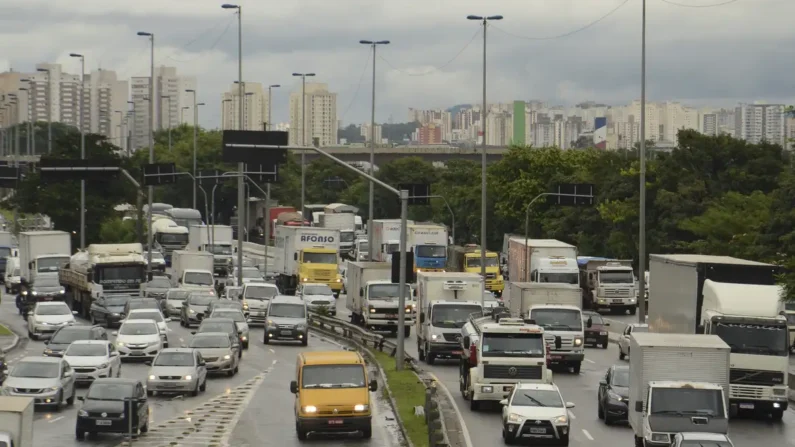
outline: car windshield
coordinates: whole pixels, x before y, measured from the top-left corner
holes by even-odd
[[[70,356],[107,356],[107,347],[105,344],[89,343],[74,343],[66,350],[65,355]]]
[[[88,329],[82,329],[68,330],[72,328],[68,328],[68,327],[57,331],[50,341],[51,344],[65,344],[72,343],[73,341],[90,339],[90,334]]]
[[[335,253],[303,253],[303,262],[311,264],[332,264],[336,265],[338,263],[337,254]]]
[[[558,391],[552,390],[518,389],[515,393],[509,405],[516,406],[543,407],[561,408],[564,407],[561,397]]]
[[[431,316],[431,325],[442,328],[461,328],[468,320],[470,316],[474,314],[478,315],[482,315],[482,307],[475,305],[437,305],[432,307]]]
[[[233,250],[231,245],[214,244],[216,245],[208,245],[206,250],[215,255],[229,255],[233,254]]]
[[[447,256],[446,246],[436,245],[425,245],[416,247],[416,256],[424,258],[443,258]]]
[[[191,293],[189,291],[179,290],[171,290],[167,292],[167,300],[185,301]]]
[[[225,289],[225,293],[226,297],[231,298],[239,298],[242,292],[242,288],[237,287],[233,287],[231,288],[227,288]]]
[[[269,317],[286,318],[306,318],[305,305],[299,304],[276,303],[278,304],[272,304],[269,308],[268,315]]]
[[[583,314],[582,320],[583,324],[587,325],[587,322],[590,318],[592,325],[604,325],[604,321],[601,316],[602,315],[596,314]]]
[[[628,271],[599,271],[599,279],[600,283],[605,284],[634,284],[634,276],[631,271],[627,270]]]
[[[190,366],[194,366],[194,361],[195,355],[191,352],[163,352],[158,355],[153,363],[153,366],[178,366],[183,367]]]
[[[214,335],[202,336],[198,334],[191,340],[189,347],[194,348],[227,348],[231,346],[231,343],[228,336],[222,335]]]
[[[159,311],[145,311],[147,312],[140,311],[136,311],[130,313],[128,317],[130,319],[149,319],[153,320],[157,322],[165,322],[164,318]]]
[[[163,254],[159,252],[153,251],[152,254],[152,260],[155,261],[163,261],[165,260]]]
[[[126,305],[130,299],[130,297],[124,296],[118,297],[105,297],[105,303],[107,307],[122,307]]]
[[[208,286],[212,286],[214,283],[212,274],[208,272],[186,272],[184,276],[183,282],[186,284]]]
[[[191,295],[188,301],[190,305],[203,306],[208,306],[210,302],[217,298],[212,295]]]
[[[160,333],[156,323],[139,322],[127,322],[123,323],[119,331],[119,335],[129,335],[133,336],[140,335],[152,335]]]
[[[480,257],[469,257],[466,262],[468,268],[479,267],[481,266]],[[486,257],[486,267],[494,267],[498,266],[498,261],[497,257]]]
[[[333,295],[333,291],[331,289],[328,285],[309,285],[304,287],[303,294],[308,295]]]
[[[582,330],[583,325],[582,320],[581,311],[573,309],[564,309],[543,308],[539,309],[532,309],[530,313],[530,318],[536,321],[537,324],[543,327],[547,330],[563,330],[578,331]]]
[[[59,303],[57,304],[41,306],[37,306],[35,313],[37,315],[71,315],[71,311],[68,306],[64,303]]]
[[[243,278],[261,278],[262,276],[260,272],[257,268],[245,268],[242,270],[242,274]]]
[[[611,384],[615,386],[622,387],[629,387],[629,368],[616,368],[612,375]]]
[[[89,389],[85,399],[93,400],[120,401],[130,397],[133,395],[133,385],[124,383],[104,383],[100,381],[93,383]]]
[[[399,288],[399,284],[391,283],[386,284],[375,284],[368,286],[368,300],[381,300],[396,299],[400,297]],[[410,299],[410,291],[407,286],[404,295],[406,299]]]
[[[543,336],[540,332],[535,334],[521,333],[485,333],[482,344],[482,356],[487,357],[544,357],[544,343]]]
[[[212,313],[211,318],[217,317],[218,318],[226,318],[231,319],[236,322],[246,322],[245,316],[239,311],[224,311],[220,310]]]
[[[365,386],[365,380],[364,369],[362,365],[313,365],[302,368],[302,388],[360,388]]]
[[[171,283],[168,279],[164,278],[160,277],[162,278],[153,278],[152,281],[151,281],[147,283],[147,287],[156,288],[167,288],[171,287]]]
[[[245,299],[268,300],[278,294],[278,290],[276,287],[260,286],[248,286],[245,288],[244,297]]]
[[[33,288],[40,287],[48,288],[51,287],[56,287],[60,286],[59,281],[57,277],[41,277],[37,278],[33,284]]]
[[[18,363],[11,371],[10,376],[24,378],[56,378],[60,376],[60,371],[61,367],[59,363],[49,362],[23,361]]]
[[[210,321],[205,320],[201,324],[198,332],[217,332],[230,333],[234,331],[230,326],[230,323],[222,321]]]

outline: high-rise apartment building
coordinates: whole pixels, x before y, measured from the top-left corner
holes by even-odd
[[[155,79],[154,88],[155,103],[154,108],[155,130],[160,130],[175,127],[181,124],[194,125],[193,94],[185,90],[196,90],[196,77],[178,76],[176,68],[162,66],[155,69]],[[131,134],[133,150],[148,146],[150,129],[151,129],[149,96],[150,92],[150,77],[132,77],[131,82],[131,99],[133,103],[133,124]],[[183,107],[189,107],[183,112]],[[197,102],[202,101],[197,97]]]
[[[429,145],[442,144],[442,128],[434,123],[430,123],[418,128],[416,132],[417,134],[416,138],[415,138],[420,145]]]
[[[786,130],[786,117],[785,113],[786,107],[782,104],[740,104],[735,110],[735,137],[742,139],[754,144],[765,141],[787,147]]]
[[[305,98],[302,102],[302,90],[301,83],[290,95],[290,128],[289,141],[291,145],[312,145],[315,139],[321,147],[326,146],[336,145],[338,140],[337,101],[337,94],[329,92],[327,84],[323,83],[306,83],[305,90]]]
[[[716,113],[706,113],[701,115],[701,132],[706,135],[710,136],[714,136],[718,135],[718,117]]]
[[[371,127],[370,123],[365,123],[360,126],[361,131],[361,135],[365,138],[365,142],[369,144],[371,137]],[[378,124],[373,125],[374,135],[374,139],[377,144],[381,144],[382,140],[382,126]]]
[[[262,83],[249,82],[244,83],[243,124],[243,130],[263,130],[263,125],[267,120],[268,103],[267,92],[263,88]],[[239,124],[240,107],[239,106],[240,90],[237,84],[233,84],[228,91],[221,95],[222,118],[222,129],[236,130],[240,129]]]

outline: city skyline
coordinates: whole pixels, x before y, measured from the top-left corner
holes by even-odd
[[[440,2],[427,5],[420,18],[389,3],[350,1],[325,5],[298,0],[276,12],[249,0],[241,3],[246,12],[243,19],[244,79],[265,84],[278,83],[285,87],[273,93],[273,122],[289,121],[289,92],[300,82],[290,78],[292,71],[315,71],[317,82],[327,83],[330,90],[338,93],[338,119],[348,124],[368,121],[371,65],[367,48],[358,44],[359,39],[384,38],[393,42],[378,53],[376,121],[399,121],[407,107],[442,108],[449,104],[478,102],[481,78],[482,41],[475,35],[479,28],[464,18],[484,7],[477,2]],[[200,84],[199,101],[209,103],[199,122],[206,127],[217,127],[221,119],[221,106],[212,105],[236,78],[236,42],[232,16],[214,4],[170,2],[167,7],[149,0],[140,2],[135,11],[103,3],[101,9],[108,14],[99,16],[92,2],[76,4],[33,0],[11,7],[18,19],[4,29],[5,42],[19,42],[15,36],[28,32],[42,37],[28,40],[24,50],[14,45],[5,45],[0,68],[25,71],[42,61],[64,64],[64,71],[75,73],[78,61],[67,58],[72,50],[86,55],[87,72],[100,68],[117,71],[120,79],[149,75],[147,46],[134,32],[145,29],[156,34],[155,65],[174,66],[186,76],[195,76]],[[522,98],[541,98],[568,106],[587,99],[605,103],[623,103],[637,98],[639,89],[639,60],[640,2],[624,0],[532,2],[530,8],[509,0],[494,0],[487,11],[504,15],[505,19],[489,29],[489,102],[507,102]],[[795,4],[780,0],[759,0],[750,8],[745,0],[714,8],[682,8],[660,0],[648,0],[649,30],[649,101],[673,100],[692,105],[732,106],[743,101],[793,102],[787,73],[793,72],[788,58],[780,58],[769,48],[788,47],[795,39],[786,18],[795,13]],[[353,20],[346,11],[354,7],[369,18],[365,21]],[[704,0],[681,0],[690,6],[707,6],[717,2]],[[557,39],[532,40],[528,37],[553,37],[571,32],[575,34]],[[299,26],[297,36],[294,23],[311,23],[313,28]],[[676,39],[668,32],[675,25]],[[49,27],[51,21],[64,26]]]

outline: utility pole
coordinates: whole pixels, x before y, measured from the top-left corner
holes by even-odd
[[[154,46],[155,37],[153,33],[145,32],[137,32],[139,36],[149,37],[151,42],[150,63],[150,79],[149,110],[150,127],[149,130],[149,164],[154,163],[154,137],[153,139],[155,125],[154,108],[155,89],[154,85],[155,81],[154,70]],[[147,240],[148,244],[147,253],[147,270],[148,276],[152,275],[152,248],[153,243],[152,226],[152,214],[153,192],[153,186],[148,186],[147,234]]]
[[[306,77],[314,77],[316,73],[293,73],[293,76],[302,78],[302,93],[301,108],[302,112],[301,129],[301,145],[306,146],[305,138],[307,133],[306,128],[306,98],[305,91]],[[307,221],[305,214],[305,180],[306,168],[305,151],[301,150],[301,206],[302,224]]]
[[[641,44],[642,48],[641,61],[641,101],[640,124],[640,181],[639,242],[639,267],[638,276],[639,280],[638,303],[638,321],[645,324],[646,316],[645,283],[646,255],[646,138],[645,134],[646,116],[646,0],[642,0],[642,39]]]
[[[69,57],[79,58],[81,63],[81,74],[79,104],[79,125],[81,137],[80,143],[81,151],[81,160],[85,160],[85,126],[84,119],[85,87],[85,58],[82,54],[71,53]],[[81,179],[80,184],[80,247],[82,251],[86,248],[85,233],[86,229],[85,224],[85,188],[86,184],[84,179]]]
[[[185,92],[191,93],[193,98],[193,110],[194,114],[193,131],[193,167],[192,171],[193,181],[193,189],[192,187],[193,198],[192,205],[193,209],[197,209],[197,182],[196,178],[197,172],[197,143],[198,139],[197,134],[197,128],[198,114],[196,89],[186,89]]]

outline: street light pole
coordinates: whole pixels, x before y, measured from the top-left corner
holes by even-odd
[[[84,121],[85,83],[85,58],[83,55],[71,52],[70,57],[79,58],[81,63],[81,74],[79,104],[79,125],[81,137],[80,141],[81,155],[81,160],[85,158],[85,125]],[[81,180],[80,185],[80,246],[81,250],[85,250],[85,233],[86,229],[85,224],[85,180]]]
[[[243,176],[245,168],[244,163],[238,163],[238,171],[242,174],[238,179],[238,235],[238,251],[237,255],[238,263],[238,284],[243,284],[243,241],[244,225],[243,218],[244,198],[244,180]],[[242,61],[242,6],[233,4],[223,4],[222,9],[236,9],[238,16],[238,84],[239,106],[239,130],[243,130],[243,100],[244,93]]]
[[[137,35],[142,36],[149,37],[151,43],[150,62],[150,73],[149,116],[150,121],[149,136],[149,164],[154,163],[154,129],[155,125],[154,110],[154,97],[155,89],[154,85],[155,81],[154,76],[154,46],[155,37],[153,33],[145,32],[138,32]],[[153,186],[148,186],[147,234],[147,272],[149,277],[152,273],[152,214],[153,192]]]
[[[193,168],[192,172],[193,178],[193,200],[192,204],[193,209],[196,209],[197,195],[197,182],[196,178],[197,164],[197,129],[198,113],[196,93],[195,89],[186,89],[185,92],[191,93],[193,98],[193,109],[194,113],[193,132]]]
[[[391,42],[387,40],[378,41],[372,40],[360,40],[360,44],[370,45],[372,49],[373,68],[372,69],[372,99],[371,104],[370,153],[370,166],[369,171],[371,176],[374,176],[374,155],[376,143],[375,140],[375,102],[376,80],[376,47],[379,45],[387,45]],[[374,183],[370,180],[369,187],[369,200],[368,221],[367,225],[368,231],[368,239],[371,239],[371,233],[372,223],[374,216]],[[373,261],[375,252],[373,244],[368,243],[369,259]]]
[[[172,150],[172,137],[171,130],[172,126],[171,119],[171,96],[169,95],[163,95],[162,98],[167,100],[168,118],[168,149],[170,153]]]
[[[47,111],[48,121],[48,154],[52,152],[52,106],[53,108],[52,99],[52,74],[50,69],[42,68],[38,68],[37,71],[42,72],[46,72],[48,80],[47,106],[48,112]]]
[[[640,189],[639,234],[639,267],[638,276],[639,280],[638,301],[638,321],[645,324],[646,316],[645,284],[646,252],[646,141],[645,133],[646,117],[646,0],[642,0],[642,38],[641,42],[642,46],[641,63],[641,101],[640,124]]]
[[[271,112],[272,108],[272,89],[282,87],[278,84],[268,85],[268,111],[267,126],[268,126],[266,130],[272,130]],[[270,186],[270,184],[268,184],[268,189]]]
[[[502,20],[503,16],[499,15],[487,16],[481,16],[469,15],[466,19],[481,21],[483,28],[483,73],[481,123],[482,139],[481,180],[481,233],[480,237],[481,243],[481,275],[485,286],[486,274],[487,227],[487,171],[486,142],[486,117],[487,113],[486,92],[486,83],[487,79],[486,74],[486,52],[487,48],[486,41],[486,36],[488,21]]]
[[[300,77],[302,78],[302,99],[301,108],[302,112],[301,129],[301,146],[307,146],[305,139],[306,135],[306,100],[305,91],[306,77],[314,77],[316,73],[293,73],[293,76]],[[305,184],[306,170],[305,151],[301,151],[301,205],[302,225],[306,222],[305,209]]]

